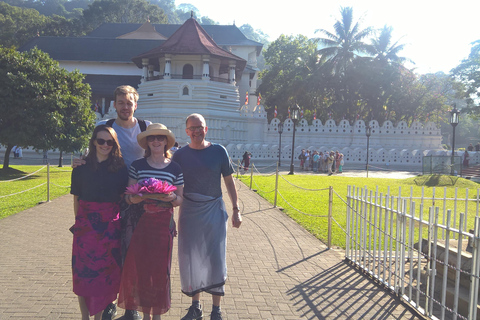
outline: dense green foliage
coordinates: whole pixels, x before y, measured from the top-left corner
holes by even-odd
[[[0,46],[0,83],[3,89],[0,105],[0,143],[7,146],[4,162],[4,168],[9,167],[9,157],[10,151],[15,145],[23,147],[31,146],[36,149],[57,149],[68,152],[79,150],[86,144],[90,133],[93,129],[94,121],[94,115],[90,108],[90,86],[82,82],[85,77],[77,71],[69,72],[62,68],[45,53],[35,48],[29,51],[21,53],[13,49],[4,48]]]
[[[48,17],[40,14],[35,9],[26,9],[12,6],[0,1],[0,44],[6,47],[15,46],[19,46],[32,38],[38,36],[74,36],[79,34],[78,21],[74,20],[69,20],[62,16],[54,15]]]
[[[404,45],[392,40],[392,27],[386,26],[379,30],[375,30],[369,27],[362,28],[360,21],[354,21],[352,8],[341,8],[341,17],[333,26],[333,33],[323,28],[316,31],[325,37],[309,39],[302,36],[290,37],[282,36],[269,45],[264,54],[268,68],[261,73],[262,83],[258,90],[262,95],[270,117],[273,117],[273,110],[277,105],[280,119],[285,119],[288,115],[287,109],[296,103],[304,109],[304,117],[309,121],[313,120],[314,115],[323,122],[331,118],[338,122],[344,118],[351,122],[357,119],[382,121],[389,120],[396,122],[403,120],[410,124],[413,120],[424,121],[434,121],[439,125],[445,122],[448,115],[447,110],[452,102],[464,95],[464,86],[451,77],[442,73],[419,76],[404,66],[409,59],[399,56]]]
[[[328,188],[332,185],[334,193],[332,211],[333,222],[332,235],[332,242],[334,246],[345,248],[346,212],[346,199],[349,186],[354,186],[361,189],[366,188],[374,194],[376,190],[384,195],[390,190],[390,195],[399,195],[399,189],[403,197],[409,197],[412,190],[414,197],[421,197],[423,186],[424,197],[431,197],[435,189],[436,197],[443,198],[445,187],[447,191],[446,198],[453,198],[458,187],[457,198],[465,197],[466,189],[470,189],[469,198],[476,199],[476,193],[479,186],[477,183],[461,178],[445,176],[422,176],[406,179],[359,178],[336,175],[332,176],[301,175],[299,174],[291,176],[283,176],[279,178],[278,187],[277,206],[283,209],[286,214],[319,239],[326,243],[328,235],[328,209],[329,193]],[[265,176],[255,175],[253,179],[252,188],[256,190],[258,194],[273,204],[275,196],[275,175]],[[476,206],[471,204],[469,208],[467,228],[473,227]],[[240,180],[248,186],[250,185],[250,176],[241,176]],[[453,209],[455,201],[449,201],[446,209]],[[465,207],[463,203],[457,207],[463,212]],[[428,207],[432,202],[424,204]]]
[[[89,32],[103,23],[145,23],[148,19],[151,23],[172,24],[182,24],[193,15],[200,24],[207,25],[218,24],[207,16],[202,16],[196,7],[187,3],[183,3],[176,6],[174,0],[54,0],[37,1],[33,0],[8,0],[0,3],[0,45],[20,47],[28,40],[37,36],[82,36]],[[251,39],[263,42],[267,42],[267,36],[260,30],[254,30],[249,24],[240,27]]]
[[[90,31],[96,28],[103,23],[143,23],[148,20],[152,23],[167,23],[167,17],[162,9],[156,5],[151,4],[145,0],[98,0],[90,4],[88,8],[83,11],[83,23],[84,21],[86,31]]]
[[[0,207],[0,219],[11,215],[35,206],[41,202],[47,201],[47,168],[40,166],[18,166],[14,165],[7,169],[0,169],[0,195],[2,204]],[[62,168],[50,166],[50,200],[69,193],[72,167],[66,167]],[[7,181],[17,179],[33,173],[35,173],[27,178],[14,181]],[[72,220],[73,218],[73,207],[72,209]]]
[[[466,88],[466,101],[467,105],[465,110],[474,115],[477,119],[480,118],[480,39],[473,43],[469,56],[461,62],[461,64],[452,70],[453,76],[464,84]]]

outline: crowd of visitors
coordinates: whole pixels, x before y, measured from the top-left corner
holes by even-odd
[[[302,149],[299,157],[301,170],[307,171],[311,171],[315,173],[328,173],[330,176],[334,173],[343,173],[344,155],[338,151],[323,152],[315,150],[312,151],[308,150]]]

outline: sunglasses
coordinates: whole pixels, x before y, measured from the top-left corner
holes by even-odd
[[[166,140],[166,136],[162,135],[150,135],[152,136],[147,136],[147,138],[146,138],[148,142],[152,142],[156,140],[161,141],[162,141]]]
[[[200,132],[198,131],[203,131],[205,127],[203,126],[193,126],[189,127],[186,129],[192,132],[196,132],[194,131]]]
[[[107,146],[113,146],[114,144],[114,140],[108,139],[110,140],[107,140],[99,138],[97,139],[96,140],[97,144],[100,145],[104,145],[106,142]]]

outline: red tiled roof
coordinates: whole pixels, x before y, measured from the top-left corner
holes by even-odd
[[[198,23],[195,19],[190,18],[173,34],[161,45],[147,52],[132,58],[132,61],[136,63],[138,67],[142,67],[142,58],[155,59],[166,54],[172,54],[179,55],[183,54],[188,55],[211,55],[224,60],[235,60],[237,67],[243,69],[246,64],[245,60],[219,47],[214,41]]]

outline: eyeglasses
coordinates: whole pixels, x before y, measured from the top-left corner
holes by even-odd
[[[97,144],[100,145],[104,145],[106,142],[107,146],[113,146],[114,144],[114,140],[108,139],[110,140],[107,140],[99,138],[97,139],[96,140]]]
[[[203,131],[205,127],[203,126],[191,126],[193,127],[189,127],[186,129],[193,132],[196,131]]]
[[[150,135],[152,136],[147,136],[147,140],[148,142],[152,142],[156,140],[161,141],[162,141],[166,140],[166,136],[162,135]]]

